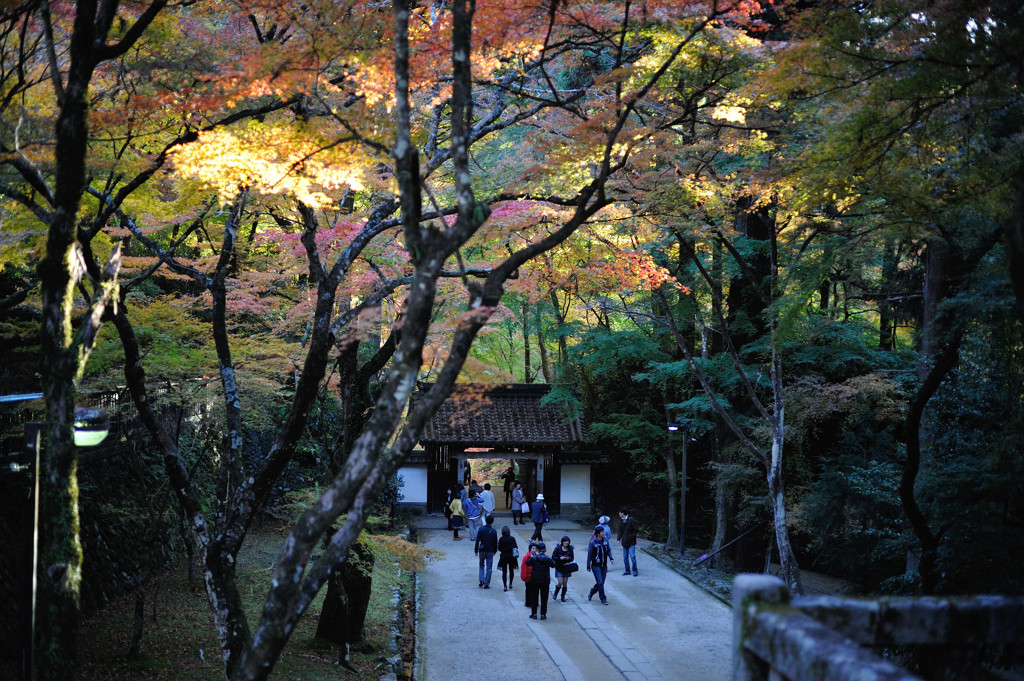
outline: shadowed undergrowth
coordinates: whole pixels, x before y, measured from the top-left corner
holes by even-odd
[[[79,670],[77,676],[81,681],[134,681],[146,679],[174,679],[178,681],[211,681],[225,678],[218,643],[200,573],[189,583],[186,564],[182,564],[154,579],[150,585],[145,610],[145,627],[141,656],[132,662],[127,659],[134,617],[134,595],[125,595],[82,623],[79,641]],[[301,681],[335,680],[339,677],[377,679],[391,637],[395,608],[392,603],[396,581],[404,588],[404,578],[400,578],[392,561],[377,560],[370,605],[366,622],[367,643],[350,653],[349,661],[360,673],[350,673],[339,665],[337,646],[314,639],[323,596],[322,592],[299,623],[273,674],[274,678]],[[257,619],[270,577],[270,572],[285,532],[284,526],[267,524],[251,531],[238,560],[238,588],[245,602],[251,626]]]

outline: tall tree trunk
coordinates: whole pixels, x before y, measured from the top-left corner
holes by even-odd
[[[883,246],[882,281],[878,299],[879,313],[879,349],[883,351],[890,351],[894,349],[895,333],[895,320],[892,299],[895,294],[895,284],[898,273],[899,256],[898,247],[894,240],[888,238]]]
[[[714,489],[714,534],[708,552],[714,554],[710,560],[710,566],[715,568],[719,565],[721,554],[717,553],[725,543],[730,522],[729,517],[729,504],[730,496],[724,484],[716,482]],[[716,460],[722,461],[721,448],[717,436],[715,440]]]
[[[718,552],[727,540],[728,530],[732,523],[731,504],[732,492],[723,480],[723,474],[719,473],[715,481],[715,525],[713,539],[709,551]],[[725,318],[721,308],[723,291],[722,284],[724,272],[724,250],[720,241],[715,241],[711,250],[711,265],[708,285],[711,291],[712,304],[716,320]],[[730,460],[725,443],[734,437],[722,419],[716,416],[716,426],[714,432],[714,457],[719,466],[723,468],[729,465]],[[710,354],[718,355],[725,351],[724,338],[724,329],[720,329],[720,333],[711,333]],[[722,556],[716,552],[712,560],[712,565],[717,566]]]
[[[523,303],[522,314],[523,325],[522,328],[522,337],[524,349],[524,383],[532,383],[531,353],[529,327],[529,306],[525,299]]]
[[[1024,179],[1020,179],[1018,186],[1014,208],[1006,226],[1007,257],[1008,269],[1015,294],[1016,308],[1019,321],[1024,334]]]
[[[674,452],[671,447],[663,451],[662,457],[665,464],[669,487],[667,496],[668,506],[667,536],[666,549],[670,550],[679,549],[679,518],[678,514],[680,493],[679,482],[679,472],[676,465]]]
[[[917,562],[921,593],[934,594],[937,583],[935,572],[939,542],[917,502],[915,487],[920,470],[928,465],[924,454],[929,450],[930,430],[924,411],[928,401],[952,368],[958,356],[959,338],[952,345],[947,337],[949,325],[941,322],[943,315],[940,306],[950,293],[950,255],[948,243],[940,239],[932,239],[927,242],[925,253],[925,278],[923,292],[923,310],[917,375],[921,386],[912,400],[904,426],[903,436],[907,446],[907,458],[904,467],[899,490],[902,506],[919,544],[920,556]],[[908,555],[908,568],[915,562]]]
[[[563,333],[563,329],[566,319],[566,312],[560,304],[556,292],[552,289],[550,296],[554,310],[557,332],[558,356],[556,366],[559,372],[563,371],[568,360],[567,343],[565,333]]]
[[[886,301],[880,299],[879,306],[879,350],[886,352],[893,350],[895,337],[895,321],[891,313],[891,305]]]
[[[922,343],[918,368],[919,388],[911,399],[907,415],[900,433],[900,439],[906,443],[907,457],[900,483],[899,494],[904,511],[921,546],[921,555],[918,567],[921,593],[933,594],[938,586],[938,561],[939,536],[932,530],[917,501],[915,488],[918,474],[926,461],[929,430],[924,412],[928,402],[957,363],[963,335],[963,319],[967,316],[950,304],[960,289],[967,285],[966,280],[994,245],[999,232],[994,230],[982,238],[980,244],[968,252],[952,249],[949,244],[935,240],[929,241],[925,262],[926,267],[922,329]]]
[[[535,304],[534,308],[535,318],[535,327],[537,331],[537,337],[538,347],[541,363],[541,369],[545,383],[550,384],[553,382],[551,369],[544,333],[543,321],[541,318],[541,306]]]
[[[768,285],[771,268],[770,254],[760,250],[744,261],[741,273],[732,279],[726,302],[728,333],[734,346],[739,350],[748,343],[764,336],[770,329],[766,318],[767,298],[757,290],[765,291]],[[735,227],[736,232],[753,241],[768,243],[772,237],[773,228],[772,219],[765,208],[749,210],[753,200],[745,199],[739,203]],[[739,319],[743,319],[746,324],[732,324]],[[738,257],[734,251],[734,258]]]
[[[247,195],[243,190],[237,197],[225,225],[221,251],[211,284],[213,320],[212,325],[214,342],[218,359],[225,409],[225,426],[220,453],[223,458],[218,494],[217,528],[204,557],[204,576],[209,596],[214,604],[215,619],[224,657],[227,676],[232,676],[241,660],[242,654],[250,638],[249,628],[235,580],[237,551],[242,538],[228,519],[234,512],[231,502],[233,495],[242,487],[243,471],[242,442],[242,409],[239,386],[234,368],[227,329],[226,280]]]
[[[77,657],[77,632],[80,620],[80,590],[83,557],[78,502],[78,455],[73,436],[76,382],[81,367],[70,321],[76,286],[85,272],[78,240],[78,213],[86,182],[86,161],[88,154],[88,88],[95,65],[95,43],[107,36],[96,36],[96,2],[78,1],[67,54],[69,60],[63,92],[56,93],[60,108],[55,128],[55,170],[53,199],[45,255],[39,269],[42,299],[42,322],[40,328],[40,369],[45,402],[45,420],[42,432],[42,451],[38,453],[35,474],[40,482],[37,585],[39,601],[34,612],[37,619],[39,678],[49,681],[72,681]],[[52,73],[51,77],[58,83],[65,74]]]
[[[792,593],[803,594],[799,569],[789,538],[785,500],[785,488],[783,474],[783,459],[785,428],[785,411],[783,371],[778,325],[778,314],[771,312],[769,324],[771,339],[771,360],[770,377],[772,385],[772,408],[770,416],[770,427],[772,438],[770,462],[767,480],[774,511],[774,526],[782,576]],[[770,252],[769,289],[772,302],[777,301],[781,294],[779,278],[778,232],[773,218],[770,223]]]
[[[785,488],[782,469],[784,444],[784,430],[785,424],[781,359],[779,351],[773,344],[773,356],[771,376],[773,387],[773,410],[771,422],[772,440],[771,451],[767,475],[767,484],[772,505],[775,537],[778,550],[782,577],[792,593],[803,594],[802,582],[797,561],[793,552],[788,531],[787,516],[785,504]]]
[[[340,473],[348,453],[354,445],[356,436],[364,428],[372,401],[368,388],[374,377],[394,354],[396,339],[396,334],[392,333],[384,344],[377,343],[377,353],[361,367],[357,367],[358,344],[352,343],[346,346],[338,360],[342,401],[343,417],[341,446],[332,449],[332,476]],[[368,600],[372,573],[365,572],[365,581],[361,580],[363,573],[353,574],[352,562],[347,559],[340,568],[332,574],[328,582],[316,636],[339,643],[337,631],[349,631],[353,611],[351,604],[353,599],[359,604],[364,595]],[[372,556],[360,542],[354,546],[354,563],[358,565],[372,564]],[[359,619],[360,629],[365,618],[365,607]],[[345,638],[346,645],[359,639]]]
[[[936,323],[941,313],[940,304],[948,296],[950,285],[950,257],[949,246],[944,240],[935,238],[928,241],[925,253],[925,278],[923,292],[923,313],[921,333],[921,344],[917,371],[919,379],[923,380],[927,377],[939,347],[945,340],[944,330]]]
[[[342,350],[337,361],[339,377],[338,391],[341,403],[342,420],[341,435],[337,446],[331,448],[329,461],[332,474],[338,474],[364,423],[363,412],[369,406],[363,403],[360,387],[356,382],[359,341],[354,341]]]
[[[361,542],[357,542],[351,548],[347,557],[329,578],[324,602],[319,619],[315,637],[337,644],[340,648],[339,658],[344,666],[353,669],[346,659],[352,646],[365,640],[365,622],[370,600],[374,559],[372,552]]]
[[[959,334],[939,352],[911,403],[902,431],[903,438],[906,443],[907,455],[900,482],[899,494],[904,512],[919,543],[921,552],[918,568],[921,594],[927,595],[935,593],[938,582],[936,567],[938,557],[939,539],[931,529],[925,516],[917,502],[915,488],[921,465],[922,453],[921,437],[923,414],[926,405],[945,377],[952,369],[958,357],[960,338]]]

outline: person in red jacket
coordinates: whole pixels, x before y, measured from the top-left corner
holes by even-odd
[[[531,541],[527,550],[523,556],[520,571],[520,577],[528,586],[533,567],[528,563],[528,559],[536,552],[536,546],[535,542]],[[531,590],[527,587],[526,591],[525,606],[531,608]],[[536,593],[532,594],[534,598],[533,602],[536,603]]]

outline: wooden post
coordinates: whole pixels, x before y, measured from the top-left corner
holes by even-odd
[[[544,461],[545,457],[543,455],[536,457],[537,490],[537,493],[544,493]]]
[[[40,464],[40,455],[42,424],[37,422],[25,423],[24,434],[24,448],[21,454],[22,462],[22,470],[28,470],[29,494],[27,500],[27,511],[24,515],[23,537],[23,578],[25,582],[22,587],[20,614],[22,621],[21,671],[23,681],[32,681],[35,677],[35,639],[38,555],[39,551],[38,543]]]
[[[747,630],[748,607],[757,604],[788,604],[790,598],[788,589],[782,581],[774,576],[758,574],[742,574],[736,576],[733,586],[734,626],[733,649],[734,655],[732,681],[771,681],[771,666],[744,648]]]

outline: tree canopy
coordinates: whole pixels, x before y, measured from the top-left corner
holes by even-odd
[[[82,565],[72,414],[86,388],[126,385],[153,441],[162,476],[196,538],[228,679],[267,678],[292,629],[357,538],[375,500],[456,380],[572,383],[595,442],[616,453],[610,476],[626,471],[656,500],[648,513],[665,521],[664,537],[687,536],[713,550],[754,527],[759,561],[780,560],[787,582],[799,590],[799,562],[858,578],[867,591],[1018,591],[1020,585],[961,553],[977,523],[994,546],[1022,516],[1019,376],[1024,312],[1024,104],[1020,94],[1024,12],[1016,2],[764,2],[729,0],[395,3],[339,2],[77,2],[25,2],[0,9],[0,217],[0,306],[7,385],[35,385],[45,396],[42,461],[41,662],[45,678],[72,678]],[[234,580],[234,558],[280,477],[306,447],[328,464],[323,488],[283,542],[259,621],[247,622]],[[216,389],[214,465],[200,477],[182,439],[161,417],[156,381],[201,381]],[[1002,502],[968,510],[971,485]],[[685,421],[684,460],[664,423]],[[409,397],[420,380],[433,386],[413,404]],[[1000,544],[1006,556],[1020,555],[1016,540]]]

